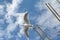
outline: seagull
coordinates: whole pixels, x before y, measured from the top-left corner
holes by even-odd
[[[29,38],[28,29],[34,25],[31,25],[28,19],[28,13],[26,11],[24,17],[25,25],[24,23],[25,27],[25,30],[24,31],[26,36]]]

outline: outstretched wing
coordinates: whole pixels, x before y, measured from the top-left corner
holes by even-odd
[[[28,24],[29,24],[28,15],[28,13],[25,13],[24,17],[24,21]]]
[[[25,28],[25,33],[28,38],[29,36],[28,31],[28,27]]]

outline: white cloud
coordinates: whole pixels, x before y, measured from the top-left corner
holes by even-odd
[[[10,17],[7,17],[7,21],[9,24],[7,27],[7,31],[9,35],[10,36],[11,36],[10,33],[11,32],[12,32],[16,29],[18,24],[19,24],[20,28],[21,28],[19,33],[17,34],[20,38],[22,34],[23,35],[24,34],[23,30],[24,32],[24,27],[22,25],[24,22],[24,14],[26,13],[16,13],[14,14],[8,16]],[[16,18],[16,20],[14,24],[11,18],[11,16],[15,16]],[[11,37],[9,37],[9,38],[10,38]]]
[[[24,18],[23,18],[25,13],[17,13],[13,15],[11,15],[17,17],[16,22],[14,24],[13,22],[11,18],[10,18],[7,20],[9,24],[7,28],[7,32],[9,33],[14,31],[15,29],[16,28],[17,28],[18,23],[20,27],[21,28],[19,33],[16,35],[20,36],[18,35],[23,35],[25,33],[21,31],[24,31],[24,28],[25,27],[21,26],[24,22]],[[11,16],[10,15],[10,17],[11,17]]]
[[[4,23],[4,19],[0,19],[0,24],[3,24]]]
[[[0,9],[3,9],[4,5],[0,5]]]
[[[9,14],[13,13],[13,11],[16,12],[15,10],[17,9],[19,4],[21,4],[23,0],[12,0],[12,4],[7,4],[7,10]]]
[[[8,22],[9,24],[6,29],[7,30],[7,34],[8,38],[14,37],[9,33],[12,32],[16,29],[18,24],[19,24],[20,28],[21,28],[19,33],[16,35],[18,35],[20,38],[22,34],[23,35],[25,33],[21,31],[24,31],[24,27],[22,26],[21,26],[24,22],[24,18],[23,18],[25,13],[16,13],[16,9],[18,8],[19,4],[21,4],[23,0],[12,0],[12,4],[6,4],[7,8],[7,10],[6,8],[7,12],[5,16],[7,24]],[[17,22],[13,23],[13,19],[12,21],[11,16],[15,16],[16,17],[16,21]],[[19,35],[20,35],[20,36],[19,36]]]
[[[3,15],[4,13],[4,8],[5,6],[4,5],[0,5],[0,15]]]
[[[22,3],[23,0],[12,0],[12,4],[6,4],[7,8],[6,11],[7,9],[7,13],[5,17],[6,17],[7,21],[11,23],[12,22],[11,18],[12,14],[14,17],[16,15],[16,11],[15,11],[18,7],[18,5]]]
[[[43,2],[43,0],[42,0],[42,4],[41,1],[37,2],[37,4],[35,6],[38,11],[41,11],[42,9],[45,9],[44,5],[45,6]],[[43,5],[42,5],[43,4]]]

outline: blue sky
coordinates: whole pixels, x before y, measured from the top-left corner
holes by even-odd
[[[0,0],[0,40],[26,40],[26,38],[25,34],[23,30],[25,29],[23,28],[25,27],[21,26],[24,22],[23,17],[25,13],[25,11],[28,11],[28,16],[31,24],[35,27],[37,27],[36,24],[39,24],[41,27],[46,33],[50,38],[52,40],[60,40],[60,26],[59,28],[60,24],[60,23],[55,17],[49,10],[46,6],[45,3],[49,3],[54,7],[57,12],[60,13],[59,9],[60,11],[60,4],[56,1],[58,0],[49,0],[51,1],[47,0]],[[29,31],[30,40],[42,40],[41,37],[39,37],[35,31],[31,28]],[[45,35],[38,29],[37,30],[42,36],[45,40],[47,40]],[[60,14],[59,14],[59,15],[60,15]]]

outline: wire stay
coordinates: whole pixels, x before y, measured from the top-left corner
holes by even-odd
[[[45,4],[53,14],[58,20],[60,23],[60,18],[59,20],[60,16],[56,11],[49,3],[45,3]]]

